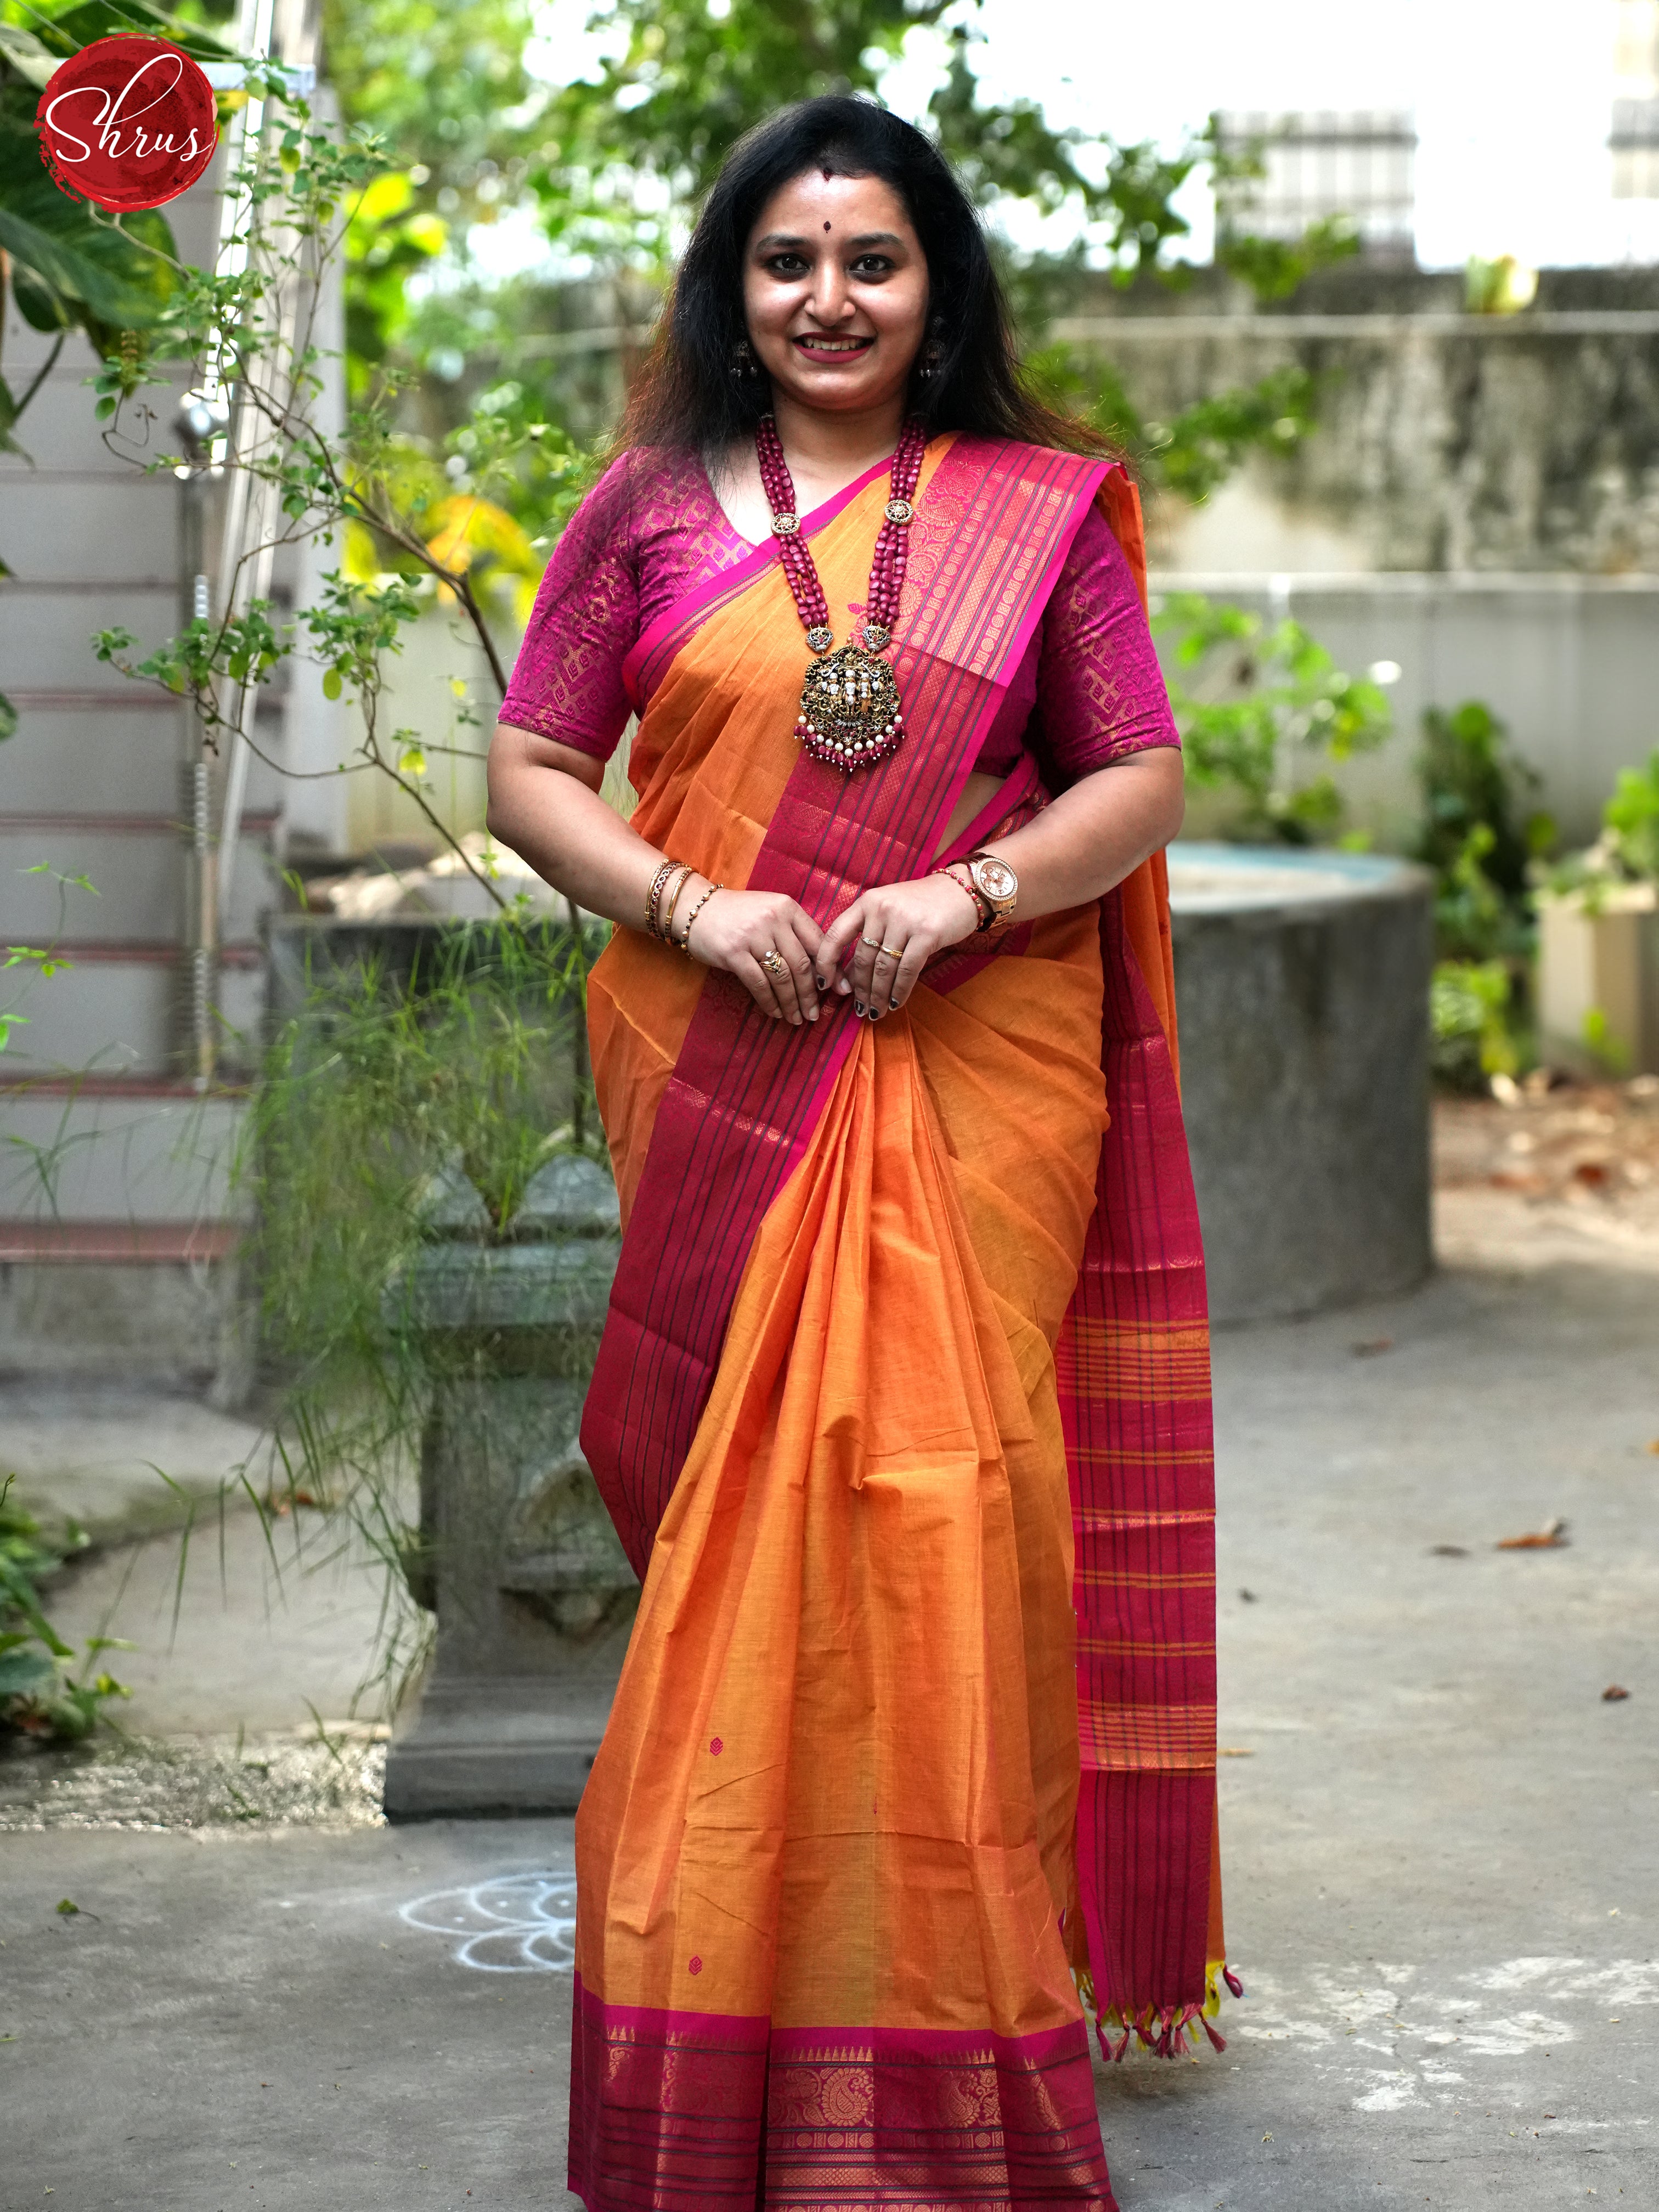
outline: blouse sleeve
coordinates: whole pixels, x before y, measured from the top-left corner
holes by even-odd
[[[623,665],[639,633],[639,584],[634,538],[631,456],[623,455],[577,507],[560,538],[541,582],[499,719],[604,760],[612,752],[633,711],[623,683]]]
[[[1139,750],[1181,745],[1167,690],[1130,566],[1103,513],[1092,504],[1078,532],[1044,615],[1031,739],[1041,757],[1066,784]]]

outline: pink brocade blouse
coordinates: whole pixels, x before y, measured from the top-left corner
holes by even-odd
[[[619,457],[578,508],[559,541],[538,591],[499,719],[603,760],[612,753],[631,714],[649,703],[629,696],[623,663],[644,630],[687,592],[754,551],[726,516],[697,458],[655,449],[636,449]],[[1006,777],[1024,750],[1033,752],[1053,790],[1139,750],[1180,745],[1167,694],[1129,565],[1105,519],[1092,503],[1077,532],[1042,617],[982,744],[975,771]]]

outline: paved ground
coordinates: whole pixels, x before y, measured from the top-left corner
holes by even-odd
[[[1388,1307],[1222,1337],[1217,1350],[1222,1529],[1223,1816],[1231,1951],[1250,1994],[1223,2014],[1228,2052],[1174,2066],[1131,2062],[1100,2080],[1109,2159],[1124,2212],[1534,2212],[1597,2198],[1659,2205],[1659,1742],[1654,1606],[1659,1596],[1659,1273],[1648,1255],[1550,1218],[1518,1242],[1480,1185],[1447,1206],[1441,1243],[1454,1265],[1420,1294]],[[215,1825],[191,1833],[59,1826],[0,1838],[0,2212],[53,2203],[82,2212],[331,2206],[354,2212],[562,2205],[570,1828],[559,1821],[349,1828]],[[343,1599],[311,1656],[335,1666],[360,1648],[366,1621]],[[1565,1546],[1500,1552],[1498,1542],[1565,1518]],[[203,1690],[198,1724],[231,1727],[236,1715]],[[261,1667],[225,1674],[255,1711]],[[204,1631],[191,1662],[205,1682],[216,1662]]]
[[[133,1383],[5,1377],[0,1379],[0,1469],[15,1477],[15,1498],[55,1530],[70,1518],[101,1542],[174,1527],[192,1511],[191,1502],[214,1498],[246,1462],[256,1484],[263,1479],[260,1431],[253,1423],[179,1394],[143,1390]]]
[[[100,1553],[78,1565],[52,1601],[51,1615],[60,1634],[80,1645],[92,1635],[115,1635],[137,1647],[111,1655],[112,1669],[133,1694],[117,1711],[122,1726],[140,1735],[276,1733],[347,1714],[362,1680],[380,1614],[382,1579],[359,1545],[346,1545],[313,1513],[264,1525],[242,1497],[222,1511],[217,1499],[204,1499],[186,1539],[177,1528]]]

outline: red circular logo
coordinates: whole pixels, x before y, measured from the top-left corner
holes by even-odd
[[[190,57],[166,40],[142,34],[123,33],[99,39],[64,62],[55,70],[38,103],[36,117],[43,159],[58,185],[72,197],[120,211],[156,207],[179,196],[203,175],[213,156],[218,137],[214,93],[203,70]]]

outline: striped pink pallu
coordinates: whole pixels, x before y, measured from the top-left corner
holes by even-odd
[[[1089,1967],[1079,1973],[1105,2047],[1121,2055],[1132,2033],[1167,2056],[1215,2011],[1221,1957],[1215,1815],[1213,1491],[1203,1263],[1173,1059],[1158,1006],[1168,1003],[1167,911],[1160,860],[1102,900],[1103,1064],[1112,1119],[1102,1145],[1096,1213],[1056,1362],[1074,1506],[1081,1776],[1076,1845]],[[658,1111],[581,1428],[582,1446],[630,1559],[643,1580],[656,1532],[708,1398],[740,1279],[756,1231],[803,1152],[856,1031],[846,1000],[826,1001],[827,1019],[799,1031],[763,1019],[744,993],[710,980]],[[1138,508],[1126,479],[1103,462],[1026,446],[957,438],[923,495],[961,514],[932,568],[915,560],[894,658],[908,723],[906,744],[884,764],[850,780],[801,756],[769,830],[748,887],[785,890],[825,924],[865,885],[925,873],[1091,499],[1098,497],[1133,560],[1140,562]],[[769,545],[698,590],[640,641],[630,666],[665,665],[690,631],[775,560]],[[1043,801],[1029,760],[958,842],[963,851]],[[950,990],[987,958],[1019,956],[1018,930],[990,954],[965,950],[928,972],[930,988]],[[604,2050],[578,1993],[578,2076]],[[731,2039],[764,2024],[723,2021],[714,2035],[719,2066],[737,2063]],[[809,520],[816,529],[862,485]]]

